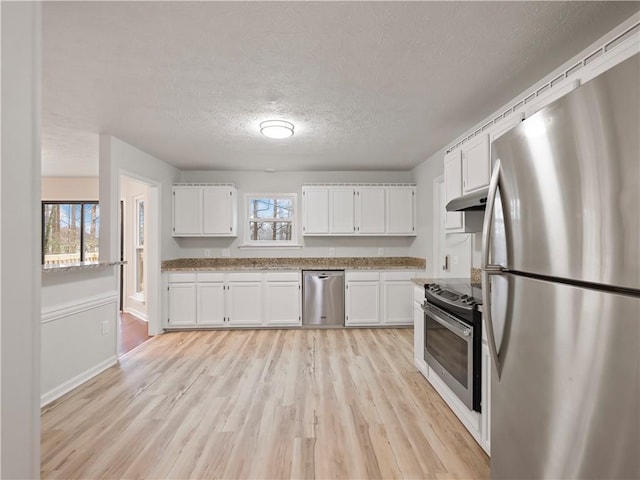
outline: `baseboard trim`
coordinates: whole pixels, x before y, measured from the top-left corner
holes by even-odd
[[[141,320],[148,323],[148,319],[147,315],[146,315],[141,312],[136,310],[129,307],[124,309],[124,312],[132,315],[140,320]]]
[[[114,355],[102,362],[65,382],[59,386],[52,389],[45,393],[41,397],[41,408],[49,404],[60,397],[89,380],[105,370],[118,363],[118,358]]]

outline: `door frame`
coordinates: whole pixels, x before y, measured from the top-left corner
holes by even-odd
[[[121,198],[121,178],[124,176],[147,185],[148,189],[148,208],[145,212],[145,221],[147,225],[147,235],[145,239],[146,244],[147,276],[147,284],[145,288],[145,300],[147,304],[148,328],[148,335],[153,336],[163,333],[161,318],[162,297],[161,286],[161,210],[160,206],[161,192],[161,183],[133,172],[120,168],[118,170],[117,195],[118,203]],[[120,340],[120,330],[118,326],[117,337]]]

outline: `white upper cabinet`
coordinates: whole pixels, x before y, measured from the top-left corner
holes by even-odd
[[[393,235],[415,235],[416,209],[415,195],[416,191],[416,187],[396,186],[386,188],[386,233]]]
[[[489,185],[490,179],[489,134],[481,134],[462,146],[462,193],[466,194],[487,186]]]
[[[202,189],[193,187],[174,187],[173,192],[173,236],[184,235],[202,235]]]
[[[380,186],[378,187],[361,187],[357,189],[356,196],[356,234],[365,235],[381,235],[385,234],[385,187]]]
[[[462,195],[462,159],[460,150],[455,150],[445,155],[444,163],[444,177],[445,199],[445,207],[449,201]],[[447,231],[463,229],[464,223],[462,212],[446,212],[445,219],[445,228]]]
[[[224,188],[225,187],[215,188],[203,188],[203,234],[221,236],[236,235],[237,219],[237,213],[236,209],[237,203],[237,195],[234,188],[230,187]]]
[[[330,233],[336,235],[353,235],[355,231],[355,191],[353,187],[334,187],[329,190],[329,207],[330,213],[329,217],[330,223]]]
[[[303,234],[308,235],[329,234],[329,191],[328,187],[305,187],[303,190]]]
[[[176,185],[173,188],[173,236],[237,236],[237,190],[231,185]]]
[[[345,236],[350,235],[384,236],[389,235],[415,236],[416,208],[416,185],[389,185],[385,184],[363,185],[354,184],[350,185],[315,185],[303,186],[303,235]]]

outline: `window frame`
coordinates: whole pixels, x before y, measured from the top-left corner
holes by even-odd
[[[299,214],[298,197],[297,193],[271,193],[259,192],[257,193],[246,193],[244,196],[244,245],[256,247],[286,247],[299,246],[298,241],[298,222]],[[290,199],[293,207],[292,216],[288,218],[278,219],[276,218],[272,219],[268,218],[259,220],[287,222],[291,224],[291,240],[252,240],[250,234],[250,223],[256,220],[256,217],[250,217],[250,199]]]
[[[143,303],[145,299],[144,283],[144,270],[145,250],[146,238],[145,234],[146,226],[146,200],[145,195],[138,195],[133,197],[134,211],[134,222],[135,226],[134,230],[133,247],[134,289],[133,298],[137,301]],[[139,271],[138,270],[138,252],[141,252],[143,265],[141,278],[142,290],[138,290]],[[140,232],[140,207],[142,204],[142,232]],[[142,242],[139,241],[142,237]]]
[[[43,200],[41,203],[41,265],[45,265],[45,231],[46,227],[45,216],[45,209],[47,205],[80,205],[80,262],[84,262],[85,254],[85,226],[84,211],[85,205],[96,205],[100,207],[99,201],[95,200]],[[100,235],[98,232],[98,239]]]

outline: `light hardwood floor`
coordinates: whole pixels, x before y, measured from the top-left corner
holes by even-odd
[[[412,329],[338,329],[334,330],[275,330],[175,332],[153,338],[121,360],[120,365],[112,368],[42,410],[42,478],[145,478],[149,479],[244,478],[268,479],[291,478],[318,479],[457,478],[488,478],[488,458],[429,384],[412,366]]]

